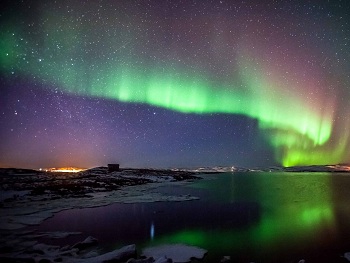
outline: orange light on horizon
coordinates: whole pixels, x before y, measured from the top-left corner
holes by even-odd
[[[51,172],[70,173],[77,173],[85,170],[87,170],[83,168],[69,167],[63,167],[61,168],[50,168],[45,171]]]

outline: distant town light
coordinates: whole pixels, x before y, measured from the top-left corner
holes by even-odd
[[[50,172],[54,172],[71,173],[77,173],[85,170],[87,170],[83,168],[69,167],[63,167],[61,168],[49,168],[48,171]]]

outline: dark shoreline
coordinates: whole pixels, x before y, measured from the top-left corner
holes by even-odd
[[[62,252],[62,247],[47,247],[36,249],[39,236],[31,231],[26,231],[26,226],[35,226],[62,210],[89,207],[99,207],[118,202],[122,203],[168,201],[181,201],[194,200],[199,198],[190,196],[165,196],[153,191],[158,185],[190,182],[201,179],[196,172],[176,170],[136,169],[123,169],[109,173],[107,167],[98,167],[76,173],[59,173],[38,171],[27,169],[17,169],[13,168],[0,170],[0,187],[1,193],[0,208],[2,216],[0,224],[0,258],[8,262],[35,262],[34,256],[48,256],[51,250],[58,254],[63,253],[74,260],[80,260],[80,256],[65,250]],[[30,253],[34,253],[32,258]],[[70,250],[75,249],[71,246]]]
[[[161,181],[168,181],[170,182],[194,180],[201,179],[196,175],[200,173],[187,171],[183,171],[148,169],[121,169],[117,172],[108,173],[107,167],[98,167],[77,173],[64,173],[46,172],[27,169],[5,168],[0,168],[0,190],[5,191],[13,190],[16,191],[28,191],[30,196],[36,196],[49,195],[48,198],[53,199],[72,197],[89,197],[89,193],[108,192],[118,190],[126,186],[130,186],[141,185]],[[4,206],[3,202],[7,202],[20,197],[16,195],[0,201],[0,207]]]

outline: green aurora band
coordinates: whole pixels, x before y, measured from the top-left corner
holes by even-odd
[[[2,32],[0,46],[1,71],[11,76],[11,72],[15,72],[27,77],[31,81],[38,82],[49,87],[54,87],[65,93],[77,95],[110,99],[128,103],[143,103],[184,113],[201,114],[221,113],[228,114],[238,114],[256,119],[262,132],[270,143],[275,149],[275,159],[284,166],[338,163],[342,161],[349,139],[348,135],[332,138],[333,126],[333,105],[322,104],[312,105],[294,90],[289,88],[286,84],[267,76],[262,68],[251,62],[254,58],[244,57],[237,63],[238,72],[233,75],[231,81],[223,82],[216,81],[203,74],[198,74],[180,66],[152,65],[142,67],[118,64],[114,61],[103,64],[98,62],[95,71],[88,66],[86,61],[77,59],[82,55],[76,55],[69,46],[74,44],[70,42],[65,43],[66,47],[53,52],[55,35],[47,44],[50,48],[39,48],[29,56],[25,46],[33,46],[30,41],[17,36],[13,33]],[[329,143],[331,138],[339,143]]]

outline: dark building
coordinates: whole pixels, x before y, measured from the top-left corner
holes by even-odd
[[[119,171],[119,164],[108,164],[108,173],[116,171]]]

